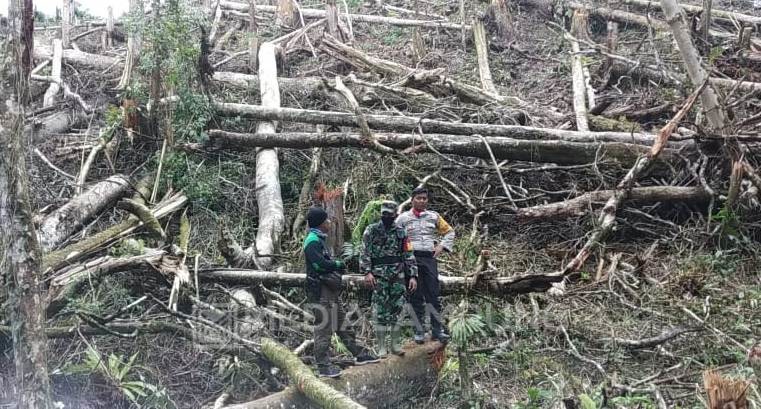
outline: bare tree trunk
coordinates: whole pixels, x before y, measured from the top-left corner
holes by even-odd
[[[645,146],[616,142],[600,143],[583,143],[552,140],[525,140],[502,137],[482,137],[462,135],[428,134],[423,138],[408,134],[393,134],[373,133],[376,140],[385,147],[402,151],[409,149],[419,153],[430,152],[491,159],[486,143],[496,158],[523,161],[553,163],[568,165],[588,164],[598,161],[602,154],[609,161],[615,161],[629,166],[636,161],[638,154],[644,154],[650,149]],[[239,150],[247,150],[279,147],[297,149],[309,149],[315,147],[353,148],[372,149],[373,145],[368,143],[364,135],[356,133],[268,133],[244,134],[213,130],[209,130],[210,145],[215,148]],[[675,158],[675,152],[669,149],[663,154],[667,158]]]
[[[286,28],[291,28],[295,27],[295,23],[297,20],[296,8],[294,2],[296,0],[278,0],[277,5],[276,20],[275,18],[276,25]]]
[[[110,5],[108,8],[108,13],[106,25],[106,46],[109,48],[113,47],[114,25],[113,9]]]
[[[62,44],[64,49],[69,48],[71,43],[71,30],[73,10],[72,5],[72,0],[63,0],[62,16],[61,25],[62,35],[61,33]]]
[[[261,349],[263,354],[278,367],[284,370],[294,385],[309,399],[321,407],[329,407],[335,409],[363,409],[365,407],[357,403],[347,396],[317,378],[309,367],[308,367],[294,354],[280,343],[268,338],[261,339]]]
[[[676,0],[661,0],[661,5],[685,64],[689,76],[693,84],[698,87],[708,80],[708,75],[701,65],[701,59],[692,41],[689,30],[686,26],[682,12]],[[726,109],[721,105],[711,83],[701,92],[701,101],[710,126],[716,134],[727,135]],[[730,191],[739,187],[743,174],[743,167],[740,147],[736,139],[727,139],[726,144],[729,156],[733,163],[730,181]],[[731,208],[735,195],[729,195],[727,205]]]
[[[277,251],[280,241],[280,235],[284,226],[284,212],[279,177],[279,160],[275,149],[260,149],[256,156],[256,176],[257,202],[259,214],[259,222],[256,240],[257,255],[265,255],[260,260],[260,265],[266,268],[272,263],[271,255]],[[259,71],[260,87],[262,106],[276,108],[280,107],[280,93],[277,78],[277,69],[275,53],[275,46],[269,43],[263,43],[259,52]],[[260,121],[255,132],[260,133],[275,133],[276,125],[273,121]]]
[[[573,103],[576,121],[576,127],[578,131],[588,131],[589,129],[587,114],[586,93],[586,88],[579,43],[573,38],[570,39],[572,55],[571,53],[573,99]],[[585,9],[578,9],[574,11],[572,21],[571,30],[572,36],[577,36],[586,30],[586,25],[587,15]]]
[[[299,197],[296,216],[291,231],[292,237],[296,240],[299,236],[299,231],[305,220],[305,213],[309,203],[310,192],[313,191],[314,182],[321,165],[322,149],[320,148],[313,148],[312,153],[312,158],[309,170],[302,186]],[[320,126],[318,126],[318,132],[320,132]]]
[[[60,91],[61,86],[58,84],[62,81],[61,74],[63,52],[62,41],[58,39],[53,39],[53,55],[51,77],[59,82],[51,82],[49,87],[44,96],[43,102],[43,106],[47,107],[51,106],[55,103],[56,97]]]
[[[138,63],[142,45],[142,18],[144,17],[143,0],[130,0],[129,10],[131,18],[137,19],[133,23],[133,27],[128,34],[127,45],[127,52],[125,60],[124,67],[121,78],[115,89],[121,90],[125,89],[130,83],[132,74]]]
[[[45,324],[44,288],[40,275],[41,252],[34,228],[23,144],[24,106],[28,99],[29,76],[31,71],[31,56],[33,49],[33,9],[31,0],[10,0],[8,10],[8,34],[4,42],[0,59],[1,72],[9,72],[9,78],[0,78],[0,141],[3,151],[0,155],[0,225],[4,227],[0,241],[0,270],[4,275],[3,279],[8,289],[8,301],[13,340],[18,409],[47,409],[52,407],[47,366],[47,340],[44,330]]]
[[[42,248],[47,251],[51,250],[77,231],[86,222],[97,214],[110,207],[118,200],[128,193],[130,189],[130,182],[125,176],[116,175],[94,185],[85,192],[73,198],[67,203],[48,215],[39,226],[39,238]]]
[[[161,29],[160,12],[160,0],[152,0],[152,34],[154,37],[154,58],[151,76],[150,91],[150,100],[152,103],[152,108],[149,113],[151,130],[156,137],[158,128],[156,112],[161,92],[161,64],[162,54],[161,50],[157,49],[157,45],[155,39],[158,36]]]
[[[513,125],[500,125],[452,122],[428,119],[420,117],[365,114],[362,115],[371,129],[416,133],[423,132],[421,140],[430,133],[451,134],[470,136],[476,134],[487,136],[495,136],[519,139],[552,140],[571,142],[618,142],[649,145],[655,141],[655,136],[651,134],[633,134],[629,132],[584,132]],[[250,119],[280,121],[341,126],[358,127],[356,113],[311,110],[292,108],[271,108],[254,105],[215,102],[214,107],[220,116],[241,117]]]
[[[488,42],[485,31],[484,25],[480,20],[476,20],[473,25],[474,40],[476,48],[479,70],[479,75],[481,80],[483,91],[496,95],[498,94],[498,92],[492,78],[491,71],[489,66],[488,51]]]
[[[330,251],[333,256],[337,256],[341,254],[344,242],[344,230],[345,224],[343,207],[344,205],[344,198],[342,189],[340,187],[329,191],[324,184],[320,184],[317,189],[315,195],[315,202],[325,209],[326,212],[331,220],[331,231],[327,232],[327,244]]]
[[[249,69],[251,73],[256,73],[258,65],[258,55],[259,43],[258,26],[256,20],[256,0],[249,0],[249,38],[248,47],[249,53]]]

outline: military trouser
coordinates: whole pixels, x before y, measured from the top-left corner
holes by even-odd
[[[331,289],[324,285],[321,285],[319,301],[313,304],[312,311],[315,317],[314,330],[314,356],[318,366],[327,366],[329,363],[329,351],[332,334],[336,332],[343,343],[354,356],[360,355],[366,349],[357,345],[354,330],[345,323],[345,313],[340,303],[339,297],[340,293]]]
[[[388,277],[380,276],[376,276],[376,287],[372,296],[372,301],[375,318],[375,325],[382,327],[393,327],[397,322],[404,305],[405,299],[405,280],[397,277],[395,274]]]
[[[418,284],[417,290],[411,294],[410,300],[417,319],[415,323],[415,332],[419,334],[425,333],[424,326],[426,315],[430,315],[431,329],[433,336],[437,335],[441,333],[443,327],[441,311],[439,277],[436,260],[431,252],[422,252],[416,251],[415,255],[418,268],[418,276],[417,280]]]

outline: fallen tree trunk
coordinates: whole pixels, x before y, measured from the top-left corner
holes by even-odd
[[[565,201],[523,208],[519,208],[514,216],[519,220],[544,219],[579,216],[586,214],[595,205],[601,206],[615,194],[616,190],[602,190],[593,192],[589,192]],[[710,193],[701,187],[657,186],[651,187],[640,187],[631,189],[628,201],[635,202],[707,202],[710,198]]]
[[[650,80],[661,85],[674,86],[679,86],[687,83],[687,77],[681,73],[670,72],[644,65],[633,65],[623,61],[614,59],[610,71],[611,77],[616,78],[624,76],[631,76],[638,79]],[[725,90],[730,90],[734,88],[748,92],[757,92],[761,91],[761,83],[716,77],[711,77],[709,80],[712,86]]]
[[[353,22],[358,22],[382,24],[405,27],[415,27],[438,28],[453,30],[463,30],[463,25],[446,21],[426,20],[415,20],[381,16],[353,14],[343,15]],[[326,18],[328,14],[325,10],[302,8],[299,11],[305,19],[317,19]],[[244,12],[248,12],[249,8],[249,4],[222,0],[219,5],[224,8]],[[257,12],[263,12],[276,13],[277,6],[257,4],[256,8]],[[465,25],[465,30],[472,30],[471,26]]]
[[[442,295],[459,294],[470,291],[482,292],[502,296],[546,291],[555,282],[560,281],[563,277],[555,273],[526,275],[510,277],[497,277],[490,279],[481,278],[477,281],[469,277],[460,277],[440,275],[439,279]],[[199,271],[199,279],[211,282],[224,282],[240,284],[291,287],[304,287],[306,283],[306,276],[302,273],[295,273],[239,269],[209,269]],[[366,289],[363,275],[355,274],[347,274],[341,277],[347,290],[354,291]]]
[[[90,187],[87,191],[73,198],[67,203],[47,216],[40,225],[38,232],[40,243],[44,251],[50,251],[77,231],[89,220],[104,210],[111,207],[115,202],[130,192],[130,183],[126,176],[120,175],[115,175]]]
[[[113,68],[118,71],[123,70],[123,61],[119,58],[96,54],[89,53],[72,49],[63,49],[63,60],[67,63],[74,65],[97,69],[105,71]],[[42,48],[36,48],[34,51],[34,59],[48,59],[52,58],[52,54],[49,50]]]
[[[586,9],[590,15],[595,16],[603,20],[634,25],[645,28],[651,27],[659,31],[666,32],[670,32],[669,24],[665,21],[630,12],[603,7],[593,6],[595,7],[572,1],[562,3],[564,6],[574,10]],[[538,9],[547,14],[552,15],[555,7],[555,3],[548,0],[518,0],[520,5],[533,7]],[[736,40],[736,35],[729,32],[722,32],[711,30],[709,33],[711,37],[727,40]],[[754,40],[754,44],[759,43]]]
[[[412,88],[367,83],[352,76],[342,78],[344,83],[352,92],[360,103],[370,104],[382,101],[387,104],[419,110],[425,109],[436,102],[435,98],[429,94]],[[332,106],[340,106],[340,100],[329,88],[328,84],[332,84],[332,81],[318,77],[302,77],[296,78],[278,77],[278,82],[282,96],[288,96],[294,101],[301,103],[306,100],[313,99],[329,99]],[[259,76],[232,72],[222,72],[216,71],[212,79],[217,85],[245,89],[252,94],[259,94]]]
[[[399,150],[413,148],[415,152],[434,152],[487,159],[491,159],[485,141],[489,146],[497,159],[564,164],[586,164],[604,160],[611,160],[626,164],[634,163],[638,155],[648,151],[646,146],[616,142],[600,143],[580,143],[555,140],[521,140],[502,137],[486,137],[482,139],[476,136],[431,134],[422,136],[411,134],[390,134],[374,133],[376,140],[384,146]],[[259,147],[277,147],[297,149],[307,149],[315,147],[324,147],[374,149],[360,133],[312,133],[244,134],[215,130],[209,130],[210,146],[223,149],[247,150]],[[665,162],[670,159],[674,152],[666,151],[664,158]],[[198,149],[200,145],[189,144],[190,149]]]
[[[405,353],[404,357],[390,356],[377,364],[351,367],[343,370],[340,378],[326,380],[325,383],[342,392],[355,401],[370,408],[399,407],[413,398],[428,395],[436,384],[439,372],[445,360],[445,348],[439,342],[429,342],[420,346],[409,344],[404,347]],[[295,387],[290,387],[285,390],[251,402],[226,406],[225,409],[274,409],[291,408],[308,409],[322,407],[315,406]]]
[[[279,250],[280,236],[284,227],[284,213],[279,176],[279,162],[277,152],[273,149],[260,149],[256,155],[256,168],[255,172],[256,192],[259,220],[256,238],[256,254],[259,259],[259,265],[266,268],[272,264],[272,255]],[[277,78],[277,70],[275,52],[275,45],[268,43],[263,43],[259,51],[259,63],[260,93],[263,106],[275,109],[280,108],[280,93]],[[276,123],[271,120],[259,121],[256,130],[257,134],[270,134],[276,131]]]
[[[514,125],[500,125],[469,123],[457,123],[406,116],[372,115],[364,115],[371,129],[399,132],[411,132],[436,133],[458,135],[480,135],[490,137],[503,137],[536,141],[555,141],[584,143],[605,142],[615,142],[648,145],[652,144],[655,139],[654,135],[641,133],[619,132],[583,132]],[[260,120],[270,120],[339,126],[357,127],[356,114],[333,111],[322,111],[291,108],[273,108],[261,106],[230,103],[213,103],[217,113],[224,116],[239,117]]]
[[[68,132],[74,126],[84,121],[87,116],[83,113],[79,111],[71,111],[65,110],[53,113],[44,117],[39,117],[35,118],[33,123],[29,124],[24,127],[24,136],[30,139],[35,143],[43,141],[45,137]]]
[[[757,26],[761,26],[761,17],[753,16],[745,14],[711,8],[711,14],[713,18],[718,18],[730,21],[736,21],[750,25]],[[623,4],[631,5],[641,9],[649,10],[654,9],[663,10],[659,1],[639,0],[623,0]],[[681,7],[685,10],[691,13],[702,13],[703,7],[695,5],[681,4]]]
[[[486,92],[475,86],[461,82],[453,78],[443,74],[443,69],[425,71],[419,70],[391,61],[371,56],[362,51],[342,43],[326,34],[319,46],[322,51],[337,59],[364,71],[368,71],[405,78],[404,85],[408,85],[429,90],[435,95],[457,95],[461,100],[483,105],[496,104],[524,110],[536,116],[559,119],[562,115],[545,108],[533,106],[517,97],[496,95]],[[522,112],[516,112],[511,115],[522,123],[526,122]]]
[[[113,226],[66,247],[49,253],[44,256],[42,268],[43,271],[54,271],[63,267],[115,240],[126,236],[134,231],[142,225],[139,219],[132,217],[123,222]],[[178,193],[162,202],[158,203],[151,211],[155,218],[160,219],[183,207],[187,203],[187,198],[183,193]]]
[[[311,401],[322,408],[343,409],[363,409],[365,407],[355,402],[350,398],[332,387],[328,384],[319,380],[314,374],[311,369],[307,366],[294,354],[280,343],[268,338],[261,338],[261,351],[267,359],[286,372],[292,383],[297,387],[299,391]]]
[[[106,256],[102,257],[69,267],[52,278],[47,295],[47,316],[52,317],[67,305],[69,301],[75,297],[77,293],[85,284],[99,281],[102,277],[116,273],[137,270],[154,271],[160,263],[166,252],[161,250],[151,250],[143,254],[129,257],[117,258]]]

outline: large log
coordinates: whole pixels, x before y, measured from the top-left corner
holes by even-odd
[[[581,216],[589,212],[590,207],[601,206],[614,194],[616,190],[601,190],[599,191],[585,193],[572,199],[564,201],[518,209],[515,215],[511,215],[506,217],[515,217],[520,220],[541,219]],[[701,187],[657,186],[650,187],[639,187],[631,189],[629,200],[633,202],[705,202],[710,199],[710,193]]]
[[[370,408],[393,408],[402,406],[413,398],[428,395],[436,384],[438,373],[445,360],[445,348],[440,342],[429,342],[420,346],[409,344],[404,346],[405,353],[404,357],[390,356],[377,364],[351,367],[343,370],[340,378],[324,381],[329,385],[345,394],[355,401]],[[316,408],[296,387],[290,387],[282,391],[254,401],[227,406],[224,409],[283,409],[288,408],[309,409]]]
[[[745,14],[716,9],[711,9],[711,13],[712,17],[731,21],[735,20],[739,22],[761,27],[761,17],[753,16]],[[662,10],[662,7],[659,1],[639,0],[624,0],[623,3],[629,5],[642,9],[648,10],[655,9]],[[703,7],[697,5],[681,4],[681,7],[688,12],[697,14],[703,12]]]
[[[347,17],[353,22],[360,22],[382,24],[405,27],[415,27],[438,28],[453,30],[460,30],[464,27],[461,24],[444,21],[415,20],[381,16],[353,14],[348,14]],[[325,10],[302,8],[298,11],[306,19],[320,19],[328,17]],[[220,6],[224,8],[244,12],[248,12],[249,8],[249,4],[224,0],[220,2]],[[256,4],[256,8],[257,12],[263,12],[276,13],[277,6]],[[465,25],[466,31],[471,29],[470,25]]]
[[[442,295],[459,294],[469,291],[485,292],[499,296],[503,296],[536,292],[543,292],[550,288],[553,283],[559,281],[564,277],[553,273],[545,274],[521,275],[511,277],[499,277],[492,279],[481,279],[477,281],[469,277],[460,277],[440,275],[439,279]],[[228,268],[230,269],[207,269],[199,272],[199,279],[211,282],[226,282],[239,284],[290,287],[304,287],[307,277],[302,273],[279,272]],[[366,288],[363,275],[353,274],[345,274],[342,279],[347,291],[358,291]]]
[[[278,367],[284,370],[297,389],[312,402],[322,408],[339,409],[364,409],[365,407],[355,402],[343,393],[337,390],[326,383],[319,380],[308,366],[307,366],[294,354],[283,345],[269,338],[261,338],[261,350],[268,360],[274,363]]]
[[[371,115],[363,115],[371,129],[399,132],[416,132],[461,135],[472,135],[476,134],[489,137],[504,137],[537,141],[541,140],[585,143],[590,142],[616,142],[649,145],[656,139],[651,134],[622,132],[583,132],[514,125],[500,125],[469,123],[458,123],[407,116]],[[260,120],[270,120],[339,126],[357,127],[356,115],[352,113],[333,111],[322,111],[291,108],[273,108],[261,106],[230,103],[214,103],[217,113],[224,116],[239,117]]]
[[[396,134],[374,133],[376,140],[386,147],[399,150],[414,148],[414,152],[434,152],[487,159],[491,159],[485,141],[489,146],[497,159],[564,164],[586,164],[602,160],[611,160],[626,164],[632,164],[639,154],[649,150],[646,146],[616,142],[602,143],[580,143],[555,140],[523,140],[501,137],[487,137],[483,139],[473,136],[459,135],[429,134],[424,137],[412,134]],[[235,133],[218,130],[209,130],[210,146],[223,149],[246,150],[262,147],[277,147],[297,149],[307,149],[315,147],[323,147],[373,149],[359,133],[311,133],[247,134]],[[664,161],[673,156],[673,151],[667,151]]]
[[[104,71],[112,69],[117,72],[123,70],[123,64],[122,59],[98,54],[89,53],[72,49],[63,49],[63,60],[67,63],[74,65],[81,66]],[[48,59],[52,58],[52,52],[48,49],[39,47],[34,50],[34,55],[35,59]]]
[[[436,102],[435,98],[429,94],[412,88],[367,83],[351,76],[342,78],[343,83],[350,89],[360,103],[369,104],[380,102],[406,108],[421,111],[432,105]],[[344,101],[331,91],[334,81],[318,77],[300,77],[296,78],[278,77],[278,82],[282,97],[287,97],[303,106],[303,101],[312,100],[327,99],[332,106],[340,106]],[[257,95],[259,91],[259,79],[258,75],[216,71],[212,79],[216,85],[248,90],[250,94]]]
[[[661,85],[678,86],[686,84],[688,80],[686,76],[680,73],[665,71],[651,66],[643,65],[633,65],[622,60],[613,60],[610,73],[613,78],[625,76],[631,76],[638,79],[650,80]],[[755,82],[716,77],[711,77],[709,80],[712,86],[725,90],[730,90],[736,88],[739,90],[749,92],[757,92],[761,91],[761,83]]]
[[[86,222],[104,210],[112,206],[118,200],[130,192],[130,183],[126,176],[120,175],[115,175],[92,186],[85,192],[73,198],[67,203],[50,214],[42,222],[38,231],[39,240],[44,251],[49,251],[58,245],[81,228]]]
[[[67,132],[74,126],[84,121],[87,117],[83,112],[63,110],[64,111],[58,111],[43,117],[34,118],[33,122],[25,126],[24,131],[24,136],[36,143],[45,140],[46,137]]]
[[[258,151],[256,155],[256,168],[255,172],[256,192],[259,220],[255,246],[256,246],[256,254],[262,256],[259,260],[259,265],[265,268],[272,264],[272,255],[279,250],[280,236],[284,227],[284,211],[279,178],[279,162],[277,152],[273,149],[264,148]],[[260,93],[263,106],[275,109],[280,108],[280,93],[277,78],[277,70],[275,52],[275,46],[270,43],[265,43],[260,47],[258,64],[260,83]],[[272,119],[258,122],[256,134],[270,134],[275,132],[276,124]]]

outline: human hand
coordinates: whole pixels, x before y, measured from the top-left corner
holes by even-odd
[[[371,273],[367,273],[365,276],[364,280],[367,286],[374,289],[376,285],[376,280],[373,274]]]
[[[417,288],[417,282],[416,278],[413,277],[409,279],[408,288],[410,292],[415,292]]]

